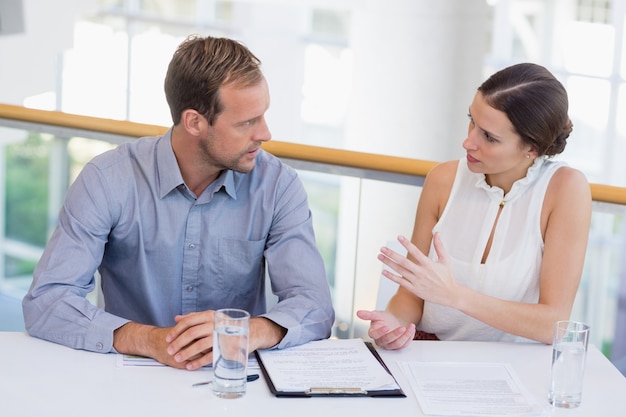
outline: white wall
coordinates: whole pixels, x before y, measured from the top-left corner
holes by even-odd
[[[71,47],[75,16],[83,13],[93,7],[95,0],[18,0],[17,5],[15,0],[0,0],[0,4],[6,5],[6,9],[10,10],[9,14],[22,12],[24,21],[24,32],[18,33],[0,34],[0,102],[7,104],[23,105],[23,101],[26,97],[55,90],[57,81],[57,69],[58,59],[62,51]],[[5,8],[0,6],[0,11],[4,12]]]
[[[482,78],[487,32],[487,8],[484,0],[449,0],[436,2],[427,0],[367,0],[356,7],[351,42],[355,59],[352,98],[346,131],[346,149],[436,161],[455,159],[463,154],[461,143],[467,128],[467,109]],[[378,282],[382,265],[376,258],[380,247],[400,234],[410,237],[420,188],[373,181],[356,182],[348,178],[343,183],[340,210],[336,281],[346,280],[346,288],[337,288],[338,299],[349,299],[345,292],[354,290],[355,306],[336,304],[338,317],[350,317],[353,309],[371,309],[375,307]]]

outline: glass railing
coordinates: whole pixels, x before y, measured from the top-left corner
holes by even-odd
[[[423,179],[436,162],[271,141],[263,147],[297,169],[308,192],[318,245],[324,258],[337,316],[334,333],[337,337],[365,336],[368,324],[355,318],[355,310],[376,308],[381,265],[375,257],[380,247],[400,234],[410,235]],[[0,292],[15,298],[21,297],[30,283],[33,269],[53,228],[67,188],[85,163],[95,155],[118,144],[142,136],[163,134],[166,127],[103,119],[30,109],[17,106],[0,105],[0,224]],[[592,340],[610,359],[617,361],[626,356],[626,346],[619,345],[626,339],[626,324],[618,320],[626,314],[623,300],[620,311],[620,293],[626,292],[626,224],[626,188],[591,183],[593,199],[593,216],[583,276],[573,312],[573,318],[588,322],[594,330]]]

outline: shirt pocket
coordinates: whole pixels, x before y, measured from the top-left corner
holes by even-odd
[[[240,296],[244,296],[256,293],[263,280],[265,267],[264,256],[265,240],[253,241],[221,238],[218,243],[218,268],[217,281],[222,289],[230,293],[236,293]]]

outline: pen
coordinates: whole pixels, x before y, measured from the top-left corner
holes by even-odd
[[[259,379],[259,374],[251,374],[246,377],[247,382],[251,382],[256,380]],[[211,380],[210,381],[206,381],[195,383],[191,386],[193,387],[196,387],[210,384],[214,381]]]

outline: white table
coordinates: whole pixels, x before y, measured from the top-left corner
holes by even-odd
[[[536,344],[508,344],[504,343],[417,341],[403,351],[381,351],[381,355],[406,393],[408,398],[276,398],[271,395],[263,379],[248,384],[248,391],[245,397],[234,400],[218,399],[212,393],[210,387],[192,388],[192,383],[210,379],[211,371],[206,369],[192,372],[165,367],[119,367],[116,354],[101,354],[75,350],[34,338],[20,332],[0,332],[0,415],[10,417],[74,417],[175,416],[194,417],[246,416],[263,417],[329,417],[333,416],[362,417],[414,417],[423,415],[404,374],[398,369],[396,361],[413,361],[503,362],[511,364],[525,386],[542,404],[546,404],[546,416],[626,417],[626,378],[594,347],[590,347],[588,354],[582,405],[575,410],[559,410],[548,408],[546,397],[550,374],[551,346]]]

